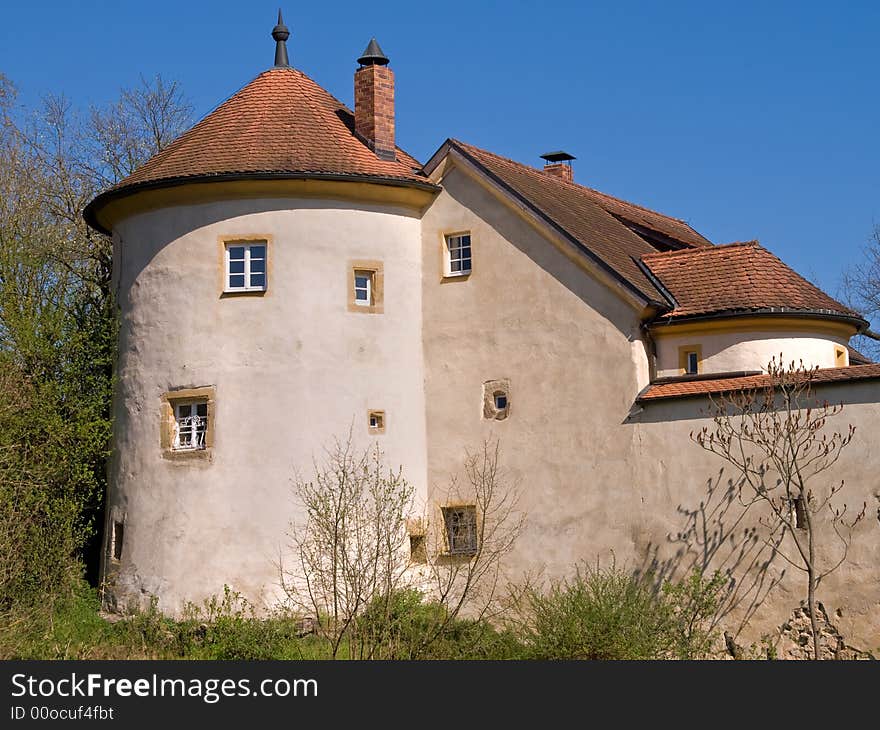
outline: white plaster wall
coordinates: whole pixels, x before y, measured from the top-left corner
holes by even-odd
[[[125,219],[117,228],[117,275],[121,321],[113,470],[109,507],[126,517],[124,556],[115,577],[118,600],[143,602],[157,594],[162,610],[177,612],[185,601],[198,601],[231,586],[259,604],[277,591],[278,576],[275,564],[294,510],[290,481],[297,468],[307,477],[331,437],[345,438],[351,427],[359,447],[377,437],[391,465],[400,465],[423,496],[426,484],[421,315],[420,220],[406,210],[321,200],[246,200],[174,207]],[[216,387],[215,443],[212,462],[162,459],[159,438],[160,399],[168,389],[205,385]],[[220,236],[271,235],[269,292],[263,297],[220,298]],[[384,261],[384,314],[348,312],[348,259],[374,259]],[[386,433],[372,438],[367,431],[367,409],[386,410]]]
[[[679,362],[679,347],[699,344],[702,350],[701,373],[728,372],[751,370],[764,370],[773,357],[779,359],[780,353],[785,364],[802,361],[807,368],[818,366],[822,368],[835,367],[835,346],[846,346],[848,339],[819,332],[769,332],[757,330],[752,332],[694,333],[683,335],[657,337],[657,377],[680,375]]]

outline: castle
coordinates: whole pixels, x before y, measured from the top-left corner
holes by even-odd
[[[753,385],[773,355],[819,367],[819,396],[845,404],[844,421],[858,425],[855,439],[838,468],[855,502],[879,506],[877,433],[880,422],[880,370],[847,345],[868,323],[793,271],[756,241],[716,246],[684,222],[575,183],[569,154],[548,152],[540,169],[449,138],[424,165],[395,145],[394,73],[375,39],[357,61],[353,112],[287,61],[288,30],[278,18],[275,63],[126,179],[92,200],[85,213],[89,225],[113,237],[114,285],[120,316],[114,435],[102,573],[115,601],[143,603],[153,595],[171,613],[230,586],[256,601],[271,601],[277,578],[274,562],[291,516],[290,481],[294,468],[307,469],[330,438],[352,432],[359,443],[378,440],[390,463],[400,465],[426,505],[436,501],[435,487],[461,468],[463,452],[489,438],[499,439],[506,468],[521,481],[526,527],[509,558],[512,568],[564,574],[579,560],[610,555],[632,567],[658,561],[693,565],[707,546],[679,539],[701,506],[709,504],[723,464],[691,442],[689,434],[705,425],[707,396]],[[848,637],[876,644],[880,629],[880,523],[872,514],[859,527],[847,563],[822,583],[823,598]],[[755,614],[754,634],[778,625],[801,600],[800,584],[778,574],[782,581]]]

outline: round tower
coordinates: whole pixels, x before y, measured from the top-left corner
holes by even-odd
[[[89,225],[112,236],[115,290],[119,309],[119,350],[114,409],[114,450],[108,499],[103,573],[109,602],[144,605],[157,596],[161,610],[174,613],[229,586],[258,603],[271,603],[278,588],[277,560],[296,509],[290,484],[296,470],[307,476],[329,442],[350,436],[361,448],[376,438],[391,465],[400,465],[421,496],[425,494],[426,459],[421,322],[420,213],[439,189],[420,172],[421,164],[394,145],[393,75],[374,40],[356,72],[356,109],[352,112],[309,77],[289,65],[286,43],[290,33],[280,16],[272,34],[276,42],[275,63],[121,183],[98,196],[85,210]]]

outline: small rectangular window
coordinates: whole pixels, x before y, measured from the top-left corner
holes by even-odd
[[[471,273],[472,269],[471,236],[469,233],[464,233],[445,236],[446,250],[446,276],[463,276]]]
[[[702,347],[698,344],[681,345],[678,349],[680,374],[695,375],[701,373]]]
[[[114,520],[111,536],[111,556],[114,561],[121,561],[123,547],[124,533],[124,522]]]
[[[235,242],[226,244],[225,255],[225,291],[232,292],[265,291],[267,287],[267,246],[265,242],[255,242],[251,243]]]
[[[363,270],[356,270],[354,273],[354,301],[357,306],[373,306],[373,294],[374,286],[373,284],[374,272]]]
[[[424,535],[418,535],[412,534],[409,536],[410,544],[410,554],[411,562],[416,563],[423,564],[427,562],[427,555],[426,544]]]
[[[206,439],[208,420],[208,405],[206,400],[201,401],[179,402],[174,404],[174,432],[172,447],[175,451],[206,449]]]
[[[847,350],[841,347],[835,347],[835,367],[846,367],[848,364]]]
[[[806,508],[804,500],[802,497],[794,497],[790,502],[792,521],[797,529],[805,529],[807,520],[806,517]]]
[[[370,433],[384,433],[385,429],[385,415],[384,411],[372,410],[368,412],[368,425]]]
[[[464,506],[462,507],[446,507],[442,508],[448,551],[451,555],[474,555],[477,551],[477,523],[475,506]]]

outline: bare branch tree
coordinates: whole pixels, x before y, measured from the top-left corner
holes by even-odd
[[[522,528],[523,518],[516,510],[517,492],[508,488],[499,464],[499,445],[486,443],[479,452],[466,454],[463,483],[453,479],[436,514],[415,518],[414,491],[400,471],[384,467],[382,453],[376,445],[364,453],[355,450],[350,433],[346,441],[336,440],[310,481],[297,476],[293,483],[300,516],[289,529],[291,559],[279,558],[278,568],[289,607],[314,619],[318,634],[329,642],[332,657],[368,658],[421,658],[442,640],[454,622],[462,616],[478,621],[489,616],[500,584],[501,563]],[[454,509],[461,519],[452,526],[449,510]],[[423,549],[413,550],[412,538],[424,541]],[[401,606],[411,613],[401,616]]]
[[[769,364],[766,385],[744,391],[738,391],[713,399],[713,425],[690,435],[697,444],[733,465],[740,478],[736,485],[737,496],[746,509],[759,504],[765,508],[759,520],[765,531],[764,542],[779,558],[805,575],[808,608],[811,624],[814,658],[820,659],[819,632],[816,611],[816,592],[821,580],[845,563],[855,526],[865,515],[867,504],[849,519],[846,504],[836,505],[835,499],[844,487],[844,481],[827,483],[824,474],[836,464],[842,452],[852,441],[856,427],[850,425],[846,432],[826,432],[828,421],[842,413],[843,406],[816,401],[812,389],[815,370],[792,363],[786,368],[779,357]],[[827,543],[829,535],[837,543],[836,555],[828,558],[833,546]],[[825,515],[824,526],[819,515]]]
[[[442,507],[429,511],[424,520],[430,558],[425,568],[423,584],[429,596],[440,603],[444,610],[424,635],[422,642],[412,647],[410,658],[417,658],[457,619],[463,615],[475,620],[491,619],[499,607],[498,600],[503,577],[504,557],[509,554],[525,525],[525,516],[519,509],[519,485],[502,468],[500,441],[486,440],[476,452],[466,451],[464,465],[464,481],[452,476],[445,492],[436,493]],[[469,537],[468,530],[473,530],[473,540]]]
[[[396,471],[384,467],[382,453],[377,445],[364,452],[356,452],[350,435],[344,443],[338,440],[327,450],[324,464],[315,464],[315,476],[313,480],[295,479],[294,492],[306,519],[292,523],[289,534],[293,556],[292,565],[285,567],[282,559],[279,564],[282,587],[292,607],[314,617],[319,633],[330,642],[333,659],[346,647],[349,658],[370,658],[372,646],[368,637],[360,634],[357,619],[368,606],[391,601],[394,594],[403,587],[406,570],[409,564],[407,522],[413,506],[413,488],[403,477],[400,468]]]

